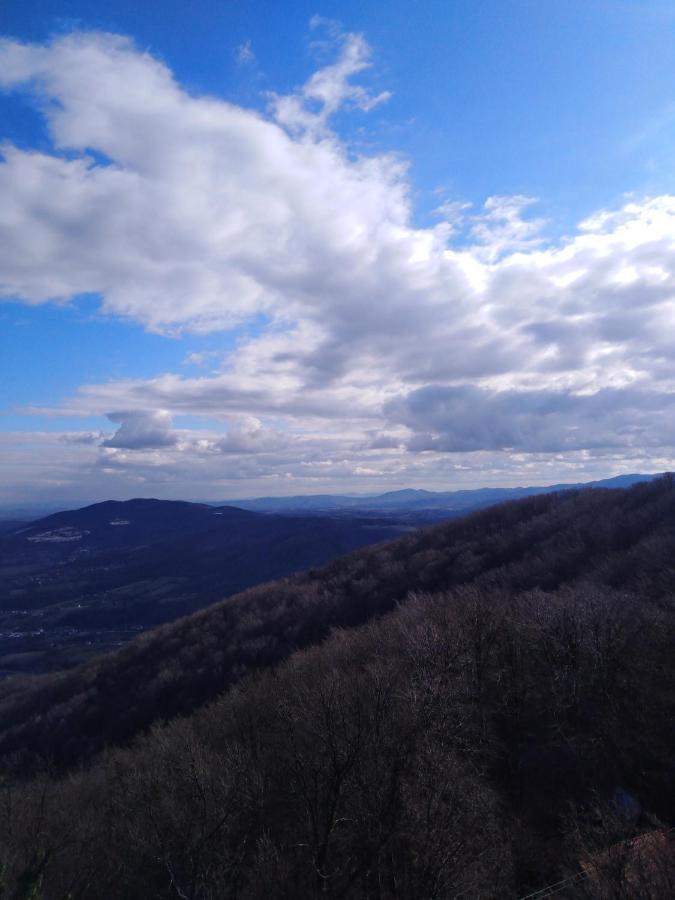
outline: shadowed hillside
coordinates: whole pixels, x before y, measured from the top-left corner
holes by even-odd
[[[182,502],[141,499],[123,502],[109,501],[76,510],[58,513],[0,535],[0,674],[47,672],[71,667],[97,653],[119,646],[143,630],[173,620],[251,586],[323,564],[355,549],[405,533],[410,527],[394,517],[350,515],[340,519],[311,516],[262,515],[234,508]]]
[[[672,763],[675,684],[674,660],[675,490],[671,476],[624,491],[594,490],[533,498],[494,508],[350,556],[315,572],[256,588],[141,638],[71,673],[26,685],[8,684],[3,704],[1,746],[9,769],[34,772],[27,784],[6,784],[0,837],[7,885],[40,887],[32,896],[133,897],[517,897],[562,878],[572,879],[563,896],[661,899],[670,896],[675,872],[667,830],[675,821],[675,774]],[[649,862],[631,850],[635,834],[651,833]],[[61,781],[52,779],[57,771],[80,760],[93,765]],[[156,726],[127,748],[94,755],[105,744],[125,744],[154,722]],[[51,756],[51,778],[37,771],[36,752]],[[191,712],[162,728],[158,721]]]
[[[322,640],[336,627],[352,627],[390,610],[411,592],[439,592],[461,584],[513,593],[537,588],[545,591],[588,582],[635,592],[655,601],[670,595],[674,562],[670,554],[675,541],[675,496],[668,476],[652,485],[642,485],[626,491],[590,490],[530,498],[486,510],[335,561],[323,569],[254,588],[186,618],[143,635],[118,652],[100,657],[71,672],[28,683],[10,681],[1,709],[0,753],[45,751],[58,765],[77,762],[109,743],[125,742],[153,722],[185,713],[210,700],[249,671],[278,663],[295,650]]]

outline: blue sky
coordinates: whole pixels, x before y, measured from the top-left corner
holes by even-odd
[[[675,56],[672,51],[675,10],[670,2],[635,0],[482,0],[393,0],[385,5],[374,2],[227,2],[163,0],[158,3],[91,3],[69,0],[6,1],[0,11],[1,31],[26,41],[43,41],[58,32],[95,29],[133,36],[136,43],[164,60],[187,90],[220,96],[245,106],[266,107],[265,91],[290,92],[316,68],[310,45],[316,38],[307,25],[315,14],[340,21],[346,30],[362,32],[374,49],[375,65],[366,80],[393,93],[392,100],[367,122],[352,116],[342,123],[357,141],[360,127],[364,144],[409,155],[420,216],[434,206],[433,191],[441,185],[459,197],[478,200],[495,193],[536,195],[566,224],[630,190],[658,191],[672,183],[675,130]],[[14,140],[34,142],[43,129],[40,118],[22,102],[4,98],[5,134]],[[236,48],[250,41],[256,65],[242,66],[236,61]]]
[[[670,349],[675,109],[675,6],[658,0],[535,0],[363,2],[227,2],[97,3],[6,0],[0,9],[0,138],[3,142],[5,213],[0,218],[0,362],[1,502],[86,500],[139,494],[196,497],[425,486],[438,488],[573,480],[670,466],[673,434],[663,423],[675,403]]]

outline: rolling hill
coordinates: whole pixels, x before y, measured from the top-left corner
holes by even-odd
[[[637,591],[653,600],[669,595],[675,563],[669,554],[675,534],[675,497],[661,480],[624,491],[592,490],[543,495],[490,508],[339,559],[325,567],[249,589],[187,617],[149,632],[114,653],[96,658],[79,669],[30,682],[24,691],[13,679],[4,687],[12,699],[0,707],[0,754],[28,748],[47,750],[54,760],[71,764],[110,743],[124,742],[153,722],[186,713],[215,696],[250,671],[276,664],[298,649],[322,641],[335,628],[353,627],[391,610],[413,592],[438,593],[458,586],[493,587],[510,593],[536,589],[550,591],[569,585],[599,583],[614,590]]]
[[[252,589],[153,631],[68,673],[4,683],[0,711],[0,751],[7,786],[0,796],[0,853],[9,896],[78,897],[435,897],[518,898],[554,882],[561,896],[658,900],[671,896],[675,865],[669,829],[675,824],[675,774],[672,763],[675,711],[675,481],[668,476],[624,490],[588,489],[531,497],[474,513],[347,556],[321,568]]]
[[[339,519],[304,516],[261,515],[231,507],[213,507],[203,504],[140,499],[123,502],[111,501],[49,516],[0,535],[0,673],[37,672],[69,667],[98,652],[120,645],[144,629],[171,620],[252,585],[321,564],[357,548],[404,533],[409,526],[392,518],[351,516]]]

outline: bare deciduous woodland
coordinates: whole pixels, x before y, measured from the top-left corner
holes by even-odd
[[[345,557],[324,568],[255,588],[142,636],[124,648],[63,674],[6,681],[2,686],[0,744],[3,768],[0,817],[1,895],[13,898],[298,898],[518,898],[560,881],[557,896],[657,900],[675,895],[673,726],[675,698],[675,482],[670,475],[627,490],[585,490],[529,498],[484,510]]]

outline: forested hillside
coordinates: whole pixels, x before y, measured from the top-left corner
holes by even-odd
[[[58,513],[0,534],[0,677],[19,673],[34,674],[71,668],[95,654],[121,645],[144,630],[176,619],[257,584],[320,565],[358,548],[408,532],[411,526],[395,517],[349,515],[338,519],[325,516],[256,514],[236,508],[163,500],[139,499],[122,502],[109,501],[70,511]]]
[[[675,769],[673,762],[675,708],[675,486],[670,476],[623,491],[589,490],[531,498],[491,509],[353,554],[322,569],[257,588],[146,635],[119,651],[59,677],[4,684],[0,745],[6,773],[0,831],[5,894],[16,897],[360,897],[519,897],[562,879],[560,896],[658,899],[673,896],[675,869],[667,831],[675,824]]]

